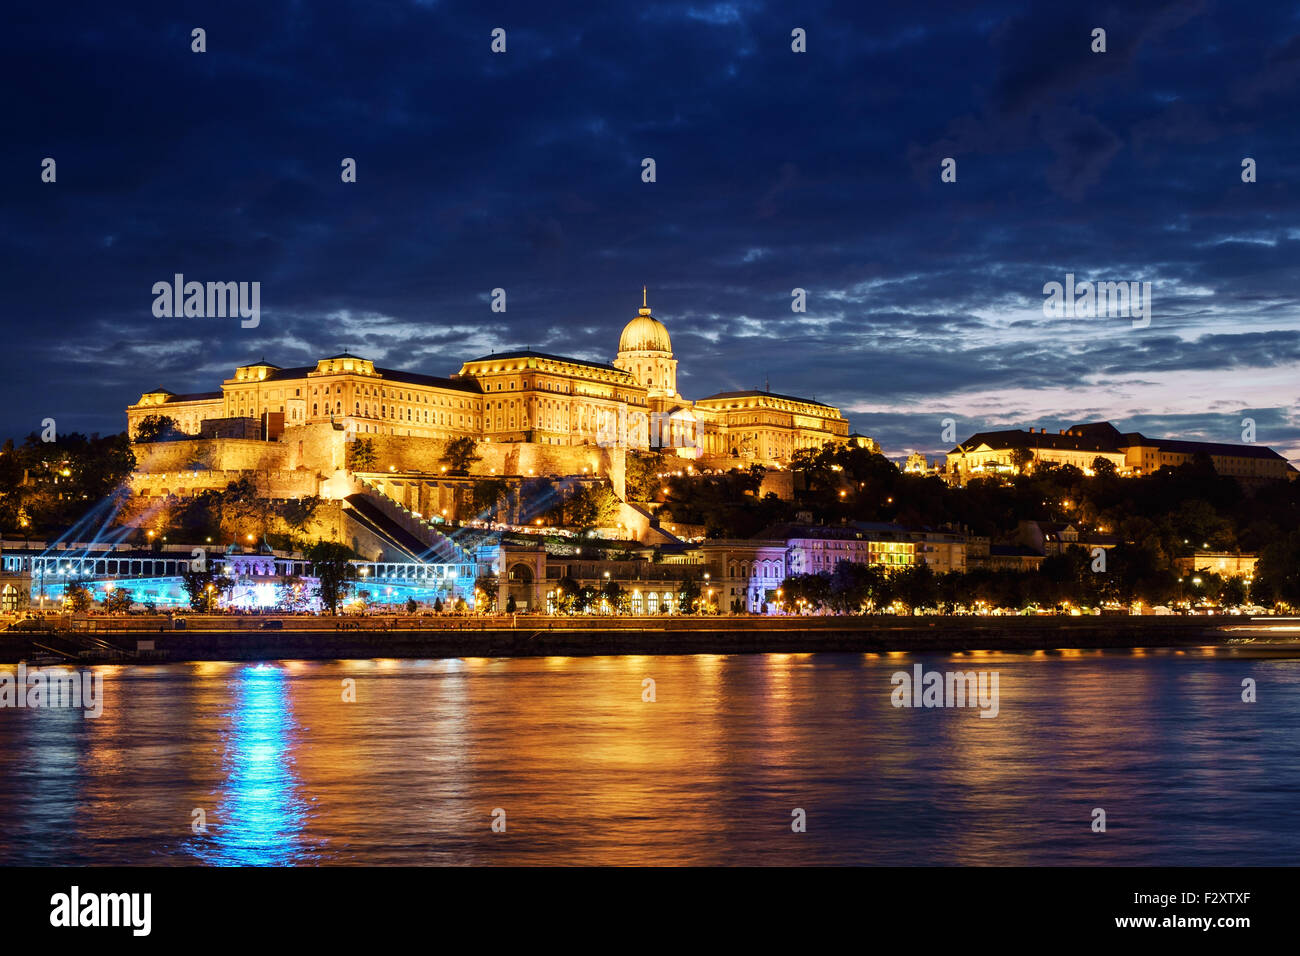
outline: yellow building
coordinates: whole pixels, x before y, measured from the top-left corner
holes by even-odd
[[[448,440],[468,436],[484,442],[669,449],[682,457],[742,458],[769,464],[786,462],[796,450],[848,439],[848,424],[837,408],[815,401],[763,391],[726,391],[692,403],[677,392],[677,362],[667,328],[653,316],[643,294],[643,305],[621,333],[617,355],[611,364],[524,350],[491,354],[463,363],[458,372],[446,378],[378,367],[370,360],[346,353],[323,358],[313,366],[283,368],[263,360],[237,368],[216,393],[176,394],[162,387],[146,393],[127,409],[128,430],[133,438],[147,416],[167,416],[179,432],[198,437],[256,437],[275,441],[287,427],[329,423],[346,432]]]
[[[947,478],[960,484],[972,478],[1015,473],[1019,463],[1031,471],[1037,461],[1074,466],[1089,475],[1097,458],[1109,461],[1119,475],[1140,475],[1193,462],[1198,455],[1207,456],[1218,474],[1245,480],[1294,479],[1298,473],[1282,456],[1264,445],[1200,442],[1147,437],[1139,433],[1122,433],[1108,422],[1094,422],[1048,433],[1046,429],[1010,430],[977,433],[947,453]]]

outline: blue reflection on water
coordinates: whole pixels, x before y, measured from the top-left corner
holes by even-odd
[[[280,668],[263,664],[241,668],[235,683],[235,707],[229,716],[229,728],[224,733],[225,750],[223,765],[228,775],[215,813],[208,818],[208,832],[194,839],[191,849],[205,862],[218,865],[251,866],[289,865],[302,860],[301,834],[307,814],[307,805],[299,793],[299,783],[293,771],[291,736],[294,726],[290,708],[287,677]]]

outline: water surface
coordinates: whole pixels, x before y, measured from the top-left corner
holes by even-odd
[[[961,655],[840,654],[175,664],[103,667],[105,707],[99,720],[72,710],[0,709],[0,864],[999,864],[1262,865],[1300,862],[1300,661],[1204,650]],[[998,671],[999,714],[988,720],[974,710],[893,708],[890,675],[919,662],[927,669]],[[1258,703],[1242,703],[1241,684],[1247,676],[1258,682]],[[1092,832],[1092,810],[1107,813],[1107,833]],[[806,813],[807,833],[790,829],[795,809]],[[492,832],[493,810],[505,811],[505,833]],[[655,701],[643,701],[644,679],[654,679]],[[207,832],[193,833],[196,809],[202,811]],[[354,681],[356,702],[343,701],[347,680]]]

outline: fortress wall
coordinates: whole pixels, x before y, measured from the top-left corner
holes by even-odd
[[[133,494],[149,497],[164,497],[168,495],[191,496],[207,491],[222,491],[232,482],[245,478],[253,482],[266,498],[292,498],[315,495],[320,492],[320,479],[313,472],[276,470],[264,471],[249,470],[235,471],[209,471],[158,472],[149,474],[133,473],[128,480]]]
[[[137,444],[132,447],[137,459],[136,472],[156,474],[199,471],[286,470],[292,467],[288,456],[289,448],[278,443],[237,439],[196,439],[180,441]]]
[[[585,474],[609,478],[617,494],[622,498],[625,487],[626,449],[594,446],[564,446],[534,443],[497,443],[479,442],[476,450],[481,460],[473,464],[469,473],[475,477],[509,476],[550,475],[564,476]],[[400,436],[362,435],[358,437],[372,442],[376,455],[373,471],[421,472],[433,476],[441,476],[446,442],[435,439]]]
[[[793,500],[794,496],[793,473],[789,471],[781,471],[769,470],[764,475],[758,493],[760,498],[765,496],[769,493],[775,494],[781,500]]]
[[[136,445],[137,472],[149,478],[145,485],[161,487],[160,479],[165,476],[169,487],[218,486],[193,477],[193,472],[205,473],[276,472],[311,476],[290,480],[306,484],[332,476],[346,465],[348,453],[347,434],[324,423],[286,428],[279,441],[268,442],[233,439],[209,439]],[[608,478],[619,496],[624,497],[626,449],[595,446],[567,446],[531,443],[479,443],[476,451],[482,458],[471,467],[471,476],[588,475]],[[371,471],[421,472],[436,476],[442,474],[446,441],[424,437],[362,434],[359,438],[372,442],[377,457]],[[317,493],[316,488],[301,491],[296,483],[286,496]],[[174,477],[185,472],[185,480]]]

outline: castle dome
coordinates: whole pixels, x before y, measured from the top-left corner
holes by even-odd
[[[625,326],[620,337],[619,351],[659,351],[671,353],[671,341],[666,327],[652,316],[650,308],[646,304],[645,291],[643,288],[643,306],[638,311],[638,315]]]

